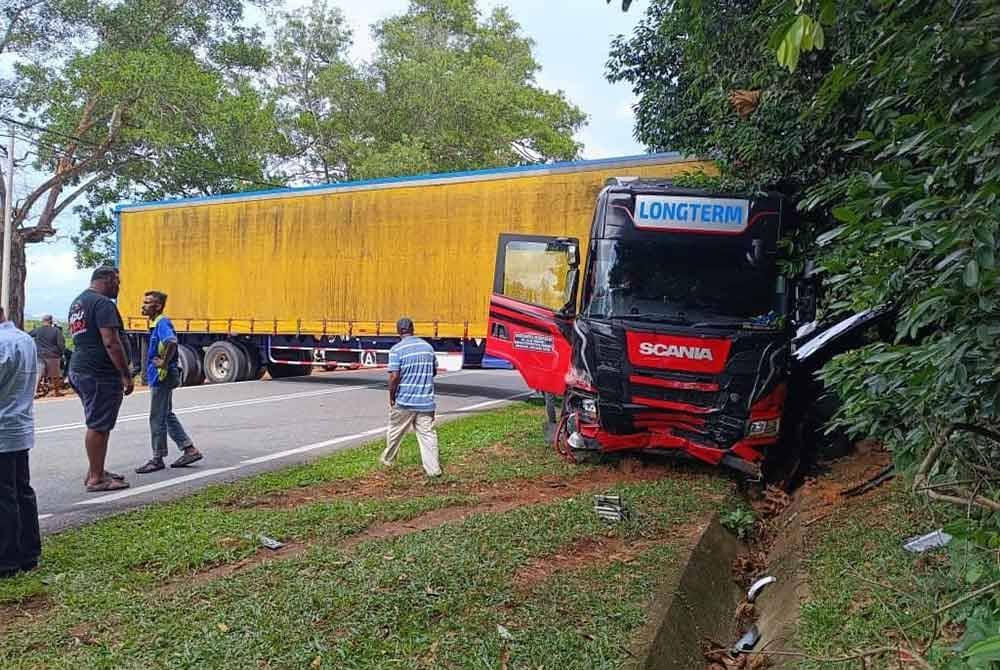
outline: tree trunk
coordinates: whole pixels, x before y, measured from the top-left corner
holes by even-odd
[[[11,321],[19,328],[23,328],[24,322],[25,294],[25,282],[27,273],[25,241],[22,235],[15,230],[13,236],[11,254],[11,281],[12,289],[10,303],[10,311],[6,314],[6,318]],[[0,249],[2,249],[2,229],[0,229]]]

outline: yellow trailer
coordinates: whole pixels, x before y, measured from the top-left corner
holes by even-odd
[[[414,319],[417,335],[435,340],[436,348],[475,359],[477,340],[485,339],[498,238],[501,233],[561,235],[587,240],[596,196],[609,176],[663,177],[714,170],[711,164],[668,153],[640,156],[357,182],[118,206],[116,211],[122,288],[118,304],[138,349],[148,324],[139,309],[144,291],[156,288],[169,294],[168,312],[181,336],[187,382],[196,383],[204,372],[211,381],[232,381],[257,375],[270,363],[272,376],[308,372],[312,365],[381,364],[400,315]]]

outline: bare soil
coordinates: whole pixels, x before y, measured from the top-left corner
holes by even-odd
[[[677,473],[661,464],[642,467],[631,466],[625,470],[610,466],[603,466],[580,470],[567,477],[546,476],[535,479],[517,479],[486,483],[480,482],[423,485],[418,479],[391,478],[382,470],[362,479],[332,482],[312,487],[276,492],[241,500],[226,501],[221,505],[231,508],[262,507],[283,509],[332,500],[387,500],[445,494],[475,496],[479,501],[470,505],[458,505],[432,510],[408,520],[377,523],[345,539],[340,548],[349,551],[366,542],[407,535],[462,521],[476,514],[499,514],[516,509],[571,498],[582,493],[601,491],[619,482],[652,481]],[[236,562],[215,566],[169,580],[160,589],[166,593],[171,593],[186,585],[203,583],[244,572],[261,564],[295,557],[309,549],[309,542],[288,545],[276,551],[262,548],[253,555]],[[649,547],[620,547],[617,552],[633,556]],[[608,548],[596,545],[590,549],[592,556],[607,555]],[[586,557],[573,558],[579,563],[586,561]],[[224,543],[231,538],[222,538],[219,543]],[[694,532],[698,529],[688,529],[684,532]],[[571,547],[565,553],[574,554]]]
[[[47,595],[35,595],[15,603],[0,604],[0,635],[21,622],[45,615],[53,607],[53,602]]]

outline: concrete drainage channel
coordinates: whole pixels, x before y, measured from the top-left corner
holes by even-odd
[[[737,557],[745,548],[733,535],[721,527],[717,517],[713,517],[705,526],[678,573],[665,580],[658,589],[650,608],[648,621],[633,640],[630,659],[622,666],[628,670],[688,670],[707,666],[701,642],[706,639],[725,641],[735,640],[734,613],[743,595],[743,591],[733,578],[732,567]]]

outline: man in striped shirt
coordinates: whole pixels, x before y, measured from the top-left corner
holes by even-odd
[[[437,363],[433,348],[424,340],[414,336],[414,326],[411,319],[403,317],[397,323],[397,331],[402,339],[389,351],[389,423],[387,431],[387,445],[380,458],[382,465],[391,466],[397,458],[401,442],[407,431],[412,428],[416,434],[424,470],[428,477],[435,477],[441,474],[438,455],[438,441],[435,424],[434,378],[437,371]]]

